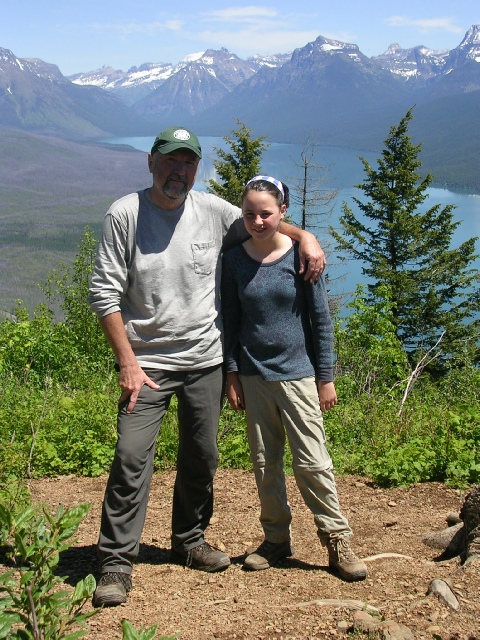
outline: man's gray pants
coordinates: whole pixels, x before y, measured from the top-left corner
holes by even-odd
[[[138,554],[141,534],[144,526],[155,452],[155,444],[163,417],[174,394],[178,400],[179,444],[172,512],[172,549],[182,552],[195,547],[204,542],[204,532],[213,513],[213,481],[218,461],[217,436],[223,385],[222,364],[206,369],[187,371],[145,370],[148,376],[161,387],[157,390],[143,386],[133,412],[126,414],[127,401],[119,407],[117,427],[118,440],[104,499],[98,548],[102,574],[113,570],[131,574],[132,563]]]

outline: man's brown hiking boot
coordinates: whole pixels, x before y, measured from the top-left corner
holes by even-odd
[[[127,594],[131,589],[132,585],[130,575],[120,572],[109,572],[102,574],[93,597],[93,604],[95,607],[106,606],[116,606],[126,602],[127,598]]]
[[[228,555],[222,551],[205,542],[187,551],[182,552],[171,550],[171,559],[175,562],[197,570],[208,572],[217,572],[222,571],[229,567],[230,563],[230,559]]]

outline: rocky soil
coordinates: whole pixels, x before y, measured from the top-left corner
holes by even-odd
[[[350,584],[342,581],[327,568],[327,554],[316,537],[312,516],[303,503],[293,478],[288,478],[289,496],[293,515],[292,534],[296,555],[274,568],[259,572],[245,572],[242,568],[242,557],[263,539],[258,519],[259,509],[253,474],[242,471],[218,471],[215,483],[215,514],[207,534],[208,541],[229,553],[233,564],[220,574],[206,574],[169,563],[169,531],[173,473],[159,473],[153,478],[150,503],[139,557],[133,572],[133,589],[125,605],[103,610],[89,620],[89,639],[112,640],[122,637],[121,620],[127,618],[137,629],[157,624],[159,636],[179,632],[181,640],[245,639],[268,640],[316,640],[367,637],[364,633],[352,630],[357,607],[373,612],[375,619],[392,621],[409,628],[414,638],[434,638],[444,640],[480,640],[480,561],[462,567],[459,559],[441,560],[439,551],[425,545],[421,540],[422,534],[445,528],[446,515],[459,512],[465,494],[437,483],[387,490],[373,486],[363,479],[349,476],[337,479],[340,501],[354,531],[353,546],[358,555],[367,559],[370,574],[366,581]],[[81,525],[76,545],[62,555],[60,570],[72,585],[96,569],[95,545],[106,478],[66,478],[31,481],[33,500],[55,507],[60,503],[68,506],[91,502],[91,511]],[[426,594],[433,579],[446,580],[458,600],[461,609],[454,611],[435,596]]]

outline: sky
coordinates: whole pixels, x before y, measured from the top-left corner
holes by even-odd
[[[473,0],[314,0],[264,0],[245,2],[238,0],[192,0],[180,3],[149,0],[0,0],[0,48],[10,49],[18,58],[39,58],[46,62],[56,64],[65,76],[98,69],[105,65],[125,71],[146,62],[169,62],[175,64],[190,54],[225,47],[243,59],[256,54],[265,55],[290,52],[322,36],[358,45],[361,52],[369,57],[384,53],[390,44],[397,43],[406,49],[420,44],[435,50],[452,49],[459,45],[468,29],[475,24],[480,24],[480,3]]]

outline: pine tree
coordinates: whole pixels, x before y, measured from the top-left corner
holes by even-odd
[[[208,181],[207,191],[220,197],[237,206],[241,206],[241,197],[246,183],[256,175],[260,173],[260,166],[262,155],[268,144],[264,143],[265,136],[254,139],[250,138],[252,132],[242,121],[236,120],[240,128],[231,132],[234,137],[224,136],[224,140],[230,148],[230,152],[214,146],[214,150],[220,159],[214,161],[215,170],[222,180],[221,184],[212,179]]]
[[[453,220],[454,205],[441,206],[437,204],[425,210],[422,206],[428,196],[427,190],[433,179],[430,174],[423,178],[419,175],[421,145],[414,145],[407,133],[412,114],[410,109],[397,126],[392,126],[376,169],[365,160],[361,158],[366,176],[362,184],[356,185],[369,198],[366,202],[353,198],[361,214],[357,216],[345,202],[340,220],[342,233],[331,229],[339,249],[364,263],[363,272],[370,281],[368,288],[372,300],[377,299],[381,283],[387,283],[390,288],[397,336],[409,352],[430,348],[444,332],[443,347],[452,354],[466,339],[478,340],[479,322],[473,320],[479,309],[479,270],[474,268],[476,238],[469,239],[456,249],[451,248],[453,233],[460,223]]]

